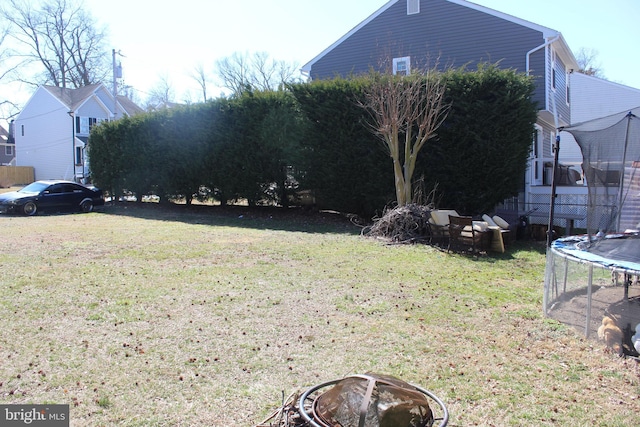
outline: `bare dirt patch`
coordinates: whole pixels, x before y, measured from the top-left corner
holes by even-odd
[[[637,357],[638,353],[632,345],[630,339],[635,332],[636,325],[640,323],[640,289],[636,286],[629,287],[629,298],[625,301],[623,286],[596,286],[592,293],[591,304],[591,316],[587,321],[588,303],[587,288],[581,289],[570,295],[565,295],[562,301],[555,304],[549,313],[550,317],[576,329],[580,333],[585,334],[588,321],[589,333],[589,339],[598,341],[597,331],[602,319],[606,315],[614,318],[618,326],[623,330],[625,337],[623,344],[625,354]]]

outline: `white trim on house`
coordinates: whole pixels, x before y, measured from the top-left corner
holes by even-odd
[[[544,145],[544,132],[542,126],[536,123],[534,126],[534,137],[532,140],[532,145],[530,161],[529,160],[530,168],[529,172],[530,176],[528,182],[531,185],[542,185],[543,181]]]

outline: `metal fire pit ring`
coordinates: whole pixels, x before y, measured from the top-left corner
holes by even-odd
[[[310,399],[310,396],[314,393],[322,389],[336,384],[343,379],[338,379],[316,385],[310,388],[301,395],[298,404],[299,412],[303,419],[308,423],[310,427],[326,427],[315,422],[313,415],[309,415],[309,411],[313,412],[313,400],[311,405],[305,405],[305,402]],[[429,391],[413,384],[409,384],[418,391],[437,403],[443,413],[441,418],[434,418],[434,421],[438,421],[441,423],[436,427],[443,427],[447,426],[449,416],[448,411],[445,405],[436,395]]]

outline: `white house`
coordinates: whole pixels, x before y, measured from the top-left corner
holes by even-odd
[[[634,88],[588,75],[575,72],[569,75],[571,118],[572,125],[586,121],[630,110],[640,106],[640,89]],[[576,215],[578,217],[586,218],[587,189],[582,170],[582,153],[573,136],[567,132],[559,132],[560,139],[559,162],[561,169],[556,172],[560,174],[556,192],[556,212],[566,216]],[[553,145],[555,138],[553,137],[534,140],[534,152],[536,149],[535,145],[539,143],[538,151],[548,153],[546,158],[540,159],[545,167],[541,175],[535,168],[534,164],[529,168],[525,193],[525,209],[538,208],[539,217],[532,217],[532,222],[546,223],[550,196],[553,155],[550,149]],[[586,219],[574,222],[576,227],[586,228]],[[563,225],[559,221],[556,225]]]
[[[5,130],[4,127],[0,126],[0,165],[13,165],[15,158],[15,145],[13,140],[10,136],[10,133]]]
[[[52,86],[41,86],[36,90],[14,122],[14,130],[17,166],[30,166],[34,168],[35,179],[66,179],[80,182],[88,179],[89,163],[85,150],[91,128],[102,121],[112,120],[143,111],[126,97],[118,96],[116,101],[105,85],[100,83],[76,89],[63,88]]]

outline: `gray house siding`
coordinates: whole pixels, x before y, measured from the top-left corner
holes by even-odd
[[[5,130],[1,125],[0,128],[0,165],[5,165],[9,164],[14,160],[15,156],[15,144],[13,139],[9,132]],[[10,125],[11,130],[12,125]],[[10,152],[10,154],[6,153]]]
[[[422,0],[419,14],[407,15],[406,1],[398,1],[313,63],[310,72],[311,79],[322,79],[364,73],[371,67],[383,71],[390,70],[392,57],[411,56],[412,67],[424,68],[438,63],[440,67],[465,67],[474,70],[479,62],[499,63],[502,68],[511,68],[522,72],[526,72],[526,53],[546,42],[541,32],[492,15],[444,0]],[[533,75],[540,76],[544,81],[545,48],[531,54],[529,67]],[[545,105],[543,85],[537,84],[538,88],[534,97],[542,109]]]
[[[567,123],[571,123],[570,116],[570,108],[567,96],[568,74],[564,62],[558,57],[555,64],[556,86],[555,92],[551,91],[551,96],[555,96],[556,102],[556,107],[558,111],[559,118],[564,119]]]

